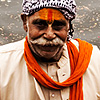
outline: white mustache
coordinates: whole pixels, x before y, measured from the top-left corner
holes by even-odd
[[[43,38],[43,37],[33,40],[31,40],[29,41],[33,44],[42,45],[44,46],[45,45],[52,45],[50,46],[57,45],[62,45],[60,46],[64,45],[64,43],[61,39],[57,37],[51,41]]]

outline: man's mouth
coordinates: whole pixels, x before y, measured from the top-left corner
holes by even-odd
[[[51,52],[55,51],[57,48],[62,47],[59,45],[43,45],[45,46],[41,45],[36,45],[38,48],[39,49],[42,51]]]

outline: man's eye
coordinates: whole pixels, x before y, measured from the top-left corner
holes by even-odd
[[[47,26],[43,24],[37,24],[36,27],[40,30],[42,30],[46,28]]]
[[[52,25],[52,28],[55,30],[59,31],[60,30],[66,26],[66,23],[65,22],[55,21],[54,22]]]
[[[47,24],[46,23],[42,23],[40,22],[34,25],[40,30],[45,30],[43,29],[47,28]]]
[[[36,24],[39,26],[45,26],[44,23],[40,23],[42,22]]]
[[[57,31],[59,31],[65,26],[61,26],[57,25],[59,26],[52,26],[53,29]]]
[[[37,28],[40,30],[44,30],[46,27],[47,26],[41,25],[37,25]]]
[[[33,25],[35,25],[39,30],[43,30],[44,29],[48,26],[46,22],[46,21],[38,19],[34,21],[33,20]]]
[[[52,27],[53,29],[58,31],[62,29],[64,26],[64,25],[57,23],[59,24],[56,23],[52,25]]]

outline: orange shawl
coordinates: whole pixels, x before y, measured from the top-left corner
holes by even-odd
[[[76,47],[71,41],[68,43],[67,44],[68,51],[70,60],[71,70],[71,76],[65,81],[61,83],[55,81],[50,78],[42,69],[38,64],[31,52],[28,45],[27,36],[26,39],[24,46],[25,46],[24,52],[24,56],[29,72],[37,79],[39,83],[45,87],[52,89],[60,89],[68,87],[70,87],[70,100],[83,100],[83,91],[82,86],[83,82],[82,81],[82,77],[86,70],[90,61],[91,56],[92,52],[92,47],[93,49],[92,45],[86,42],[79,39],[75,39],[79,42],[79,53]]]

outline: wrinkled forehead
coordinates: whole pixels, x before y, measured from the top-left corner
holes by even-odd
[[[44,8],[40,10],[34,14],[35,18],[37,18],[48,21],[50,23],[51,23],[55,20],[66,20],[62,13],[58,10],[51,8]]]

